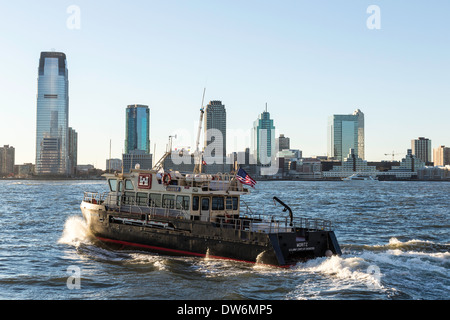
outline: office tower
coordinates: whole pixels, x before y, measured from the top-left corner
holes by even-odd
[[[222,157],[226,157],[226,112],[225,105],[223,105],[221,101],[215,100],[210,101],[205,110],[204,130],[205,144],[204,142],[205,150],[211,150],[211,156],[217,156],[221,155]]]
[[[135,167],[138,163],[141,169],[152,169],[152,156],[150,153],[149,126],[150,119],[148,106],[136,104],[134,105],[128,105],[126,111],[126,128],[125,151],[123,155],[123,166],[124,172],[127,172]]]
[[[267,110],[267,103],[266,108],[264,112],[262,112],[254,122],[252,133],[252,142],[253,154],[258,164],[267,165],[271,165],[272,156],[275,156],[276,151],[275,148],[275,128],[274,123],[272,119],[270,119],[270,114]]]
[[[40,56],[38,72],[37,108],[36,131],[36,161],[35,170],[37,175],[67,175],[70,173],[68,144],[68,107],[69,103],[68,90],[68,73],[66,55],[60,52],[42,52]]]
[[[284,136],[284,134],[280,134],[279,138],[277,138],[278,144],[278,151],[287,150],[285,149],[290,149],[290,138]]]
[[[73,128],[69,127],[68,130],[68,146],[69,152],[68,150],[69,158],[69,162],[70,174],[74,175],[77,164],[77,152],[78,138],[78,134]]]
[[[329,117],[328,126],[328,156],[338,160],[343,161],[350,151],[350,149],[354,149],[354,154],[358,157],[364,160],[365,155],[364,134],[364,115],[359,108],[353,114],[343,115],[334,115]]]
[[[450,147],[446,147],[443,145],[436,148],[433,150],[433,154],[434,166],[443,166],[450,165]]]
[[[11,146],[7,145],[2,146],[4,147],[0,147],[0,177],[7,176],[14,173],[15,155],[15,148]]]
[[[432,158],[431,157],[432,155],[431,140],[428,139],[423,137],[418,137],[420,138],[411,140],[411,146],[412,154],[423,161],[426,165],[432,162]]]
[[[126,154],[130,153],[134,151],[139,150],[143,151],[148,154],[150,152],[149,125],[150,119],[148,106],[144,105],[134,104],[136,105],[128,105],[126,111],[126,129],[125,152]]]

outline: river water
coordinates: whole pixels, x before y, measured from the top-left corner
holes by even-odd
[[[115,251],[95,244],[87,231],[79,207],[84,191],[106,191],[105,181],[32,181],[2,180],[0,186],[0,299],[6,300],[139,299],[162,300],[235,300],[244,299],[267,300],[417,300],[446,300],[450,298],[450,182],[328,182],[272,181],[258,182],[255,189],[245,200],[255,210],[273,215],[284,215],[280,205],[275,206],[271,198],[275,195],[291,206],[295,216],[332,220],[343,254],[329,258],[320,258],[285,269],[230,261],[187,257],[162,256],[138,251]]]

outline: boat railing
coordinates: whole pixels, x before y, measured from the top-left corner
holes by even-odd
[[[145,202],[141,202],[136,196],[119,195],[110,193],[105,196],[105,202],[108,206],[108,208],[114,210],[125,213],[145,215],[146,217],[151,218],[157,216],[170,217],[174,217],[182,219],[189,219],[189,213],[186,211],[181,202],[176,203],[174,200],[170,200],[158,207],[152,200],[145,199]]]
[[[107,192],[100,193],[98,192],[84,192],[83,201],[86,202],[94,204],[103,204],[107,197],[109,193]]]
[[[332,226],[331,222],[323,219],[305,218],[298,217],[294,219],[292,225],[289,218],[279,219],[277,220],[271,217],[268,217],[264,219],[256,219],[248,217],[233,219],[225,217],[216,217],[216,223],[223,228],[231,228],[237,230],[252,232],[275,233],[283,233],[295,231],[297,229],[305,229],[309,231],[332,231]]]
[[[208,217],[207,221],[215,223],[218,227],[231,228],[236,230],[260,232],[271,233],[290,232],[296,228],[305,229],[311,231],[319,230],[332,231],[332,223],[328,220],[314,218],[294,217],[291,224],[289,217],[268,216],[261,214],[255,214],[248,204],[241,199],[241,215],[238,217],[233,216],[234,212],[225,210],[225,216],[220,216]],[[157,217],[173,217],[181,219],[190,219],[190,213],[183,207],[183,203],[172,200],[164,204],[157,205],[152,201],[143,203],[135,197],[128,197],[107,192],[102,193],[94,192],[85,192],[83,201],[95,204],[105,204],[111,210],[143,216],[145,220]],[[245,206],[245,212],[242,211]]]

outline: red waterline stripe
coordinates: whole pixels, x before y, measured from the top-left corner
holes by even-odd
[[[141,244],[112,239],[99,237],[97,236],[96,238],[101,241],[105,242],[109,242],[123,245],[135,247],[144,248],[157,251],[162,251],[174,253],[184,255],[188,255],[200,257],[209,257],[215,259],[219,259],[236,261],[255,264],[256,262],[244,260],[229,258],[224,257],[220,256],[214,256],[198,253],[180,250],[160,247]],[[286,265],[282,266],[276,265],[268,265],[277,267],[286,268],[290,267],[292,265]]]

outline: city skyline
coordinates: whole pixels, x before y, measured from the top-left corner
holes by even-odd
[[[72,14],[66,10],[73,4],[44,2],[23,4],[19,2],[2,4],[0,24],[6,32],[1,40],[4,49],[0,54],[2,60],[0,107],[0,145],[15,146],[17,164],[35,162],[36,102],[36,69],[39,52],[54,49],[67,55],[70,65],[70,123],[78,132],[78,163],[103,168],[112,142],[112,158],[119,158],[123,151],[124,132],[123,109],[131,100],[147,105],[152,111],[151,130],[151,153],[156,142],[156,160],[162,155],[170,135],[180,129],[190,135],[190,146],[194,147],[202,90],[206,87],[205,101],[220,100],[227,105],[227,132],[249,131],[255,118],[267,102],[278,131],[290,138],[291,148],[302,150],[304,156],[324,156],[327,151],[327,118],[334,114],[346,114],[359,107],[365,114],[365,160],[391,160],[386,154],[395,151],[403,156],[414,138],[427,136],[435,146],[450,144],[445,121],[450,116],[447,75],[450,71],[449,56],[450,51],[449,36],[445,14],[450,8],[447,3],[431,6],[401,2],[376,1],[381,13],[381,29],[370,29],[367,25],[369,2],[324,3],[320,6],[306,1],[290,1],[280,4],[261,1],[240,4],[238,11],[232,3],[222,4],[193,1],[188,3],[137,2],[132,4],[78,1],[79,24],[70,25]],[[227,152],[241,151],[250,146],[248,142],[227,139]],[[203,19],[213,14],[222,23],[204,26]],[[183,145],[179,136],[173,146]],[[221,48],[212,53],[210,49],[215,46]],[[139,50],[128,50],[138,45]],[[134,21],[130,25],[121,21]]]

